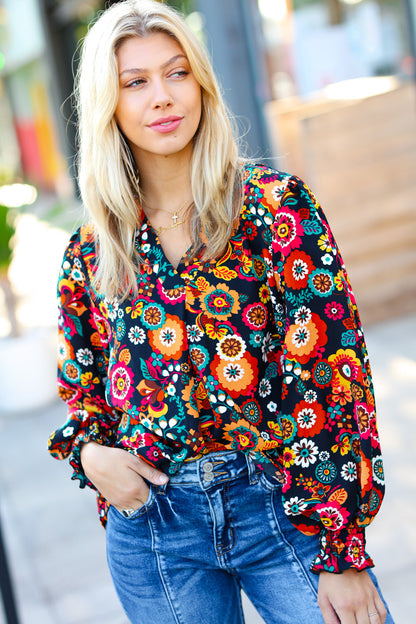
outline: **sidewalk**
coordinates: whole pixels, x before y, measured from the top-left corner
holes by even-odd
[[[47,455],[46,446],[48,434],[65,420],[65,406],[55,402],[44,409],[17,415],[7,414],[0,415],[0,510],[22,624],[127,624],[115,595],[105,561],[105,533],[99,524],[96,513],[94,495],[89,491],[82,491],[69,479],[70,471],[67,463],[55,461]],[[412,624],[415,620],[416,602],[416,476],[414,468],[416,431],[416,318],[407,318],[369,328],[366,333],[375,382],[381,435],[388,485],[387,495],[381,511],[368,533],[368,549],[376,563],[376,573],[397,624]],[[261,620],[250,605],[246,608],[247,624],[260,624]],[[0,606],[0,624],[5,622]]]

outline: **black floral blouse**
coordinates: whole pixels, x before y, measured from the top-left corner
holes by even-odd
[[[310,569],[340,572],[352,566],[360,570],[373,565],[365,550],[364,530],[378,511],[383,496],[384,484],[369,362],[355,302],[341,257],[318,201],[301,180],[260,165],[245,166],[245,198],[238,224],[222,257],[206,262],[199,257],[185,256],[176,270],[166,258],[156,235],[144,216],[135,241],[143,262],[138,279],[139,295],[122,303],[100,296],[92,286],[96,255],[92,225],[82,226],[73,236],[64,256],[58,287],[60,304],[59,394],[68,405],[68,421],[49,438],[50,453],[60,459],[68,457],[81,486],[92,485],[83,473],[79,457],[80,445],[90,440],[128,450],[170,475],[175,474],[184,462],[212,450],[236,449],[250,455],[258,466],[275,474],[282,484],[284,510],[293,524],[305,534],[320,534],[321,547]],[[98,494],[101,521],[105,524],[108,503]]]

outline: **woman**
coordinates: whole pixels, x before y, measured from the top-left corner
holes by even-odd
[[[60,330],[59,393],[69,406],[68,421],[50,437],[50,451],[56,458],[70,457],[75,479],[97,490],[101,521],[107,528],[108,562],[115,586],[130,622],[242,624],[240,592],[242,587],[268,624],[303,622],[377,624],[391,621],[369,570],[373,563],[365,551],[364,531],[378,510],[383,494],[383,478],[369,365],[356,306],[339,252],[317,199],[298,178],[240,160],[215,76],[204,50],[174,10],[152,0],[128,0],[104,11],[85,39],[78,78],[80,157],[80,189],[91,220],[74,234],[66,251],[59,280]]]

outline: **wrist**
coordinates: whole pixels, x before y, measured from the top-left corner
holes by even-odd
[[[101,445],[94,441],[88,441],[81,444],[79,453],[80,461],[82,467],[85,473],[88,466],[89,462],[91,458],[96,454],[97,447],[101,447]]]

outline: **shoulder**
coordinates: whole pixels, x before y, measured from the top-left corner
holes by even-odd
[[[91,258],[96,256],[96,237],[93,225],[90,222],[82,225],[76,230],[74,231],[69,240],[65,252],[64,257],[68,260],[77,257],[86,261],[91,261]]]
[[[244,165],[244,183],[249,183],[262,185],[265,184],[288,181],[292,177],[291,174],[273,168],[263,163],[258,163],[246,162]]]
[[[266,209],[270,212],[272,216],[276,216],[280,212],[289,208],[295,212],[301,211],[306,205],[313,213],[319,206],[317,199],[304,181],[295,175],[285,172],[279,171],[267,165],[260,163],[253,164],[249,163],[244,166],[244,194],[245,204],[250,206],[252,210],[261,206],[262,209]]]
[[[62,265],[62,271],[64,275],[68,275],[79,274],[83,276],[82,282],[89,283],[93,278],[95,272],[97,256],[96,243],[96,238],[94,228],[91,223],[86,223],[78,228],[71,236],[64,253]]]

